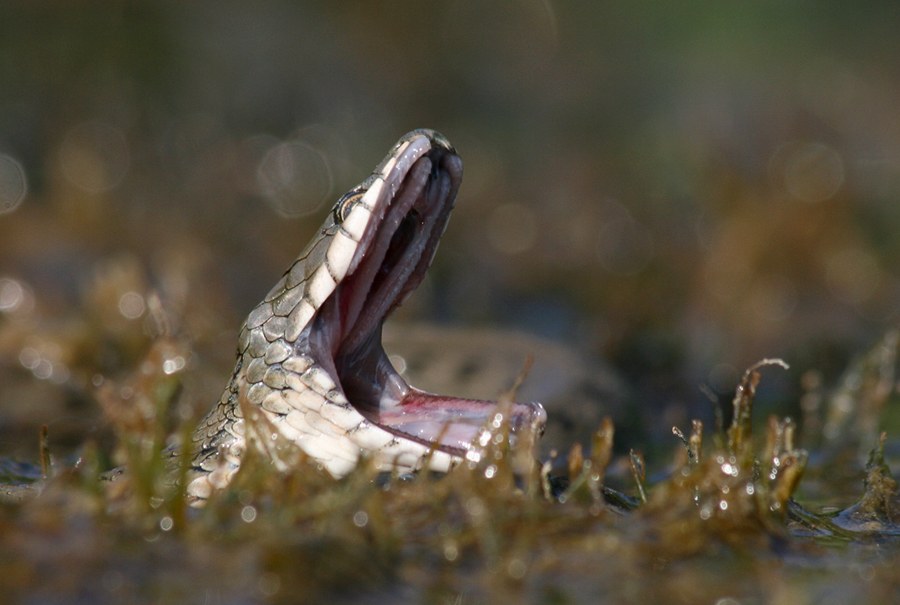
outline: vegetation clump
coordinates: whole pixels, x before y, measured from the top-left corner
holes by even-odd
[[[351,601],[364,594],[432,601],[467,595],[475,600],[524,595],[534,600],[584,601],[601,591],[623,598],[672,598],[685,602],[722,594],[764,599],[791,593],[798,585],[814,596],[818,574],[849,553],[866,569],[865,591],[893,589],[891,566],[899,562],[897,549],[873,550],[868,545],[897,537],[900,496],[886,461],[887,433],[882,433],[867,462],[863,496],[846,508],[825,508],[802,504],[802,480],[808,470],[817,484],[823,475],[809,460],[833,460],[846,440],[822,444],[816,457],[797,446],[798,426],[789,418],[770,417],[762,427],[753,424],[753,402],[765,367],[787,365],[780,360],[763,360],[746,370],[733,397],[730,423],[705,437],[703,423],[696,419],[687,433],[675,427],[674,458],[661,468],[635,451],[617,456],[612,420],[604,419],[587,447],[574,443],[562,466],[535,460],[534,436],[524,435],[511,446],[505,412],[513,393],[503,397],[485,431],[484,448],[447,474],[390,475],[364,463],[339,482],[298,452],[294,471],[282,474],[260,455],[249,455],[235,481],[198,510],[187,507],[184,494],[185,458],[174,454],[194,422],[183,414],[183,378],[192,352],[186,343],[160,328],[131,373],[99,382],[95,394],[116,438],[108,459],[101,444],[88,441],[75,461],[52,459],[42,437],[42,466],[3,462],[6,490],[25,485],[0,508],[6,555],[0,556],[3,584],[14,593],[36,597],[88,595],[93,602],[172,599],[198,601],[200,595],[227,595],[226,601],[289,601],[296,595]],[[66,571],[38,583],[32,569],[63,564]],[[856,364],[858,375],[886,364],[868,357]],[[842,576],[845,590],[863,590],[859,577]],[[126,473],[106,473],[110,463],[127,467]],[[862,382],[881,389],[881,380]],[[647,583],[648,568],[658,581]],[[872,398],[862,388],[854,396]]]

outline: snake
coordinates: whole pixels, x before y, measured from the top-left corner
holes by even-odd
[[[497,401],[463,398],[430,393],[411,386],[392,364],[382,344],[382,326],[386,317],[406,300],[424,278],[444,232],[462,180],[463,162],[449,140],[434,130],[420,129],[404,134],[367,178],[339,198],[312,240],[260,303],[251,310],[239,331],[236,365],[220,398],[193,432],[187,495],[201,502],[230,483],[250,447],[284,473],[299,469],[301,459],[310,460],[338,480],[366,459],[378,470],[406,473],[426,470],[447,472],[465,459],[478,461],[484,449],[489,422],[503,409],[511,440],[524,433],[540,435],[548,417],[541,403],[508,402],[502,409]]]

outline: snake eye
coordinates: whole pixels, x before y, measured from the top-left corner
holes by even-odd
[[[336,224],[341,224],[347,217],[352,209],[360,200],[364,196],[365,191],[354,190],[343,195],[334,206],[333,213],[334,220]]]

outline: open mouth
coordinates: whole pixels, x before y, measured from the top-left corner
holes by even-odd
[[[394,434],[460,456],[469,450],[497,409],[497,402],[458,398],[428,393],[410,386],[391,364],[381,342],[382,322],[418,286],[428,269],[449,218],[462,177],[462,161],[449,146],[433,139],[429,144],[412,145],[378,176],[369,190],[350,197],[336,209],[336,228],[365,223],[345,276],[337,284],[301,336],[320,365],[333,376],[349,402],[369,421]],[[538,403],[512,403],[507,420],[512,430],[542,428],[547,415]]]

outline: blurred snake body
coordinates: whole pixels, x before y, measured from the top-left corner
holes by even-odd
[[[238,470],[247,447],[254,447],[282,471],[291,471],[303,455],[312,459],[334,477],[346,476],[364,456],[382,470],[416,471],[425,468],[446,472],[467,455],[477,452],[486,424],[497,408],[495,402],[436,395],[411,387],[391,364],[381,344],[382,321],[414,290],[425,275],[447,223],[462,177],[462,161],[445,137],[431,130],[416,130],[402,137],[370,176],[339,199],[314,239],[249,315],[240,330],[236,367],[223,395],[195,430],[188,495],[201,501],[228,484]],[[508,409],[511,431],[541,430],[547,417],[539,403],[514,404]]]

